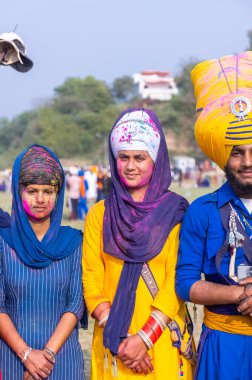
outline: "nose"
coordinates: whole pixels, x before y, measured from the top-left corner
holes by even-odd
[[[252,167],[252,153],[250,152],[246,152],[246,153],[243,157],[243,165],[246,167]]]
[[[135,169],[135,160],[131,158],[128,160],[127,167],[127,169],[131,171]]]
[[[38,203],[44,203],[44,194],[41,192],[40,191],[37,195],[36,199]]]

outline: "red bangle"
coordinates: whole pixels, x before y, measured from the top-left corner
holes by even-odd
[[[158,337],[155,333],[151,328],[151,327],[146,324],[142,327],[142,330],[151,341],[153,345],[156,341],[157,341]]]
[[[163,330],[161,326],[156,319],[151,316],[150,316],[147,321],[145,325],[142,328],[142,330],[151,341],[154,344],[162,334]]]
[[[155,332],[158,336],[159,337],[160,337],[163,331],[162,327],[161,326],[156,320],[156,319],[151,316],[150,316],[148,320],[147,319],[147,324],[150,325]]]

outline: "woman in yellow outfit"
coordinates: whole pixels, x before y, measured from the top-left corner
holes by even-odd
[[[174,280],[179,238],[180,221],[187,206],[187,200],[168,190],[171,180],[167,148],[162,129],[154,112],[144,109],[132,108],[122,113],[111,130],[109,141],[110,161],[113,187],[108,197],[91,208],[87,217],[85,228],[83,260],[83,279],[85,299],[89,311],[95,322],[92,350],[92,380],[112,379],[117,377],[123,380],[138,379],[163,380],[192,379],[191,353],[190,349],[191,337],[191,324],[184,305],[175,295]]]

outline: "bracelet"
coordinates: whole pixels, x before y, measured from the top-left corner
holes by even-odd
[[[24,356],[21,362],[22,363],[24,363],[26,361],[32,350],[32,349],[30,346],[25,352]]]
[[[55,355],[56,356],[54,352],[50,349],[47,347],[44,348],[44,350],[54,359],[55,359]]]
[[[107,321],[109,316],[110,315],[107,315],[101,319],[98,323],[98,327],[102,327],[103,323]]]
[[[160,315],[160,314],[155,311],[154,311],[150,314],[161,326],[163,331],[165,330],[166,326],[166,324],[163,319]]]
[[[142,339],[149,349],[150,349],[159,338],[162,334],[165,328],[164,326],[164,322],[161,318],[157,317],[158,313],[154,314],[153,316],[152,312],[147,321],[140,331],[137,333]]]
[[[153,345],[152,341],[151,340],[148,336],[143,330],[139,330],[137,333],[137,334],[143,341],[146,345],[149,350]]]

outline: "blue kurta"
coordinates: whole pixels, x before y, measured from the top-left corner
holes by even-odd
[[[44,269],[34,269],[23,264],[13,250],[0,238],[0,312],[9,315],[20,335],[29,346],[35,349],[43,349],[56,327],[63,313],[72,311],[80,320],[83,310],[83,297],[81,275],[81,245],[71,254],[65,258],[54,262]],[[71,334],[57,355],[55,364],[49,380],[84,380],[84,362],[82,350],[78,338],[78,331],[77,326]],[[4,342],[0,339],[0,366],[4,380],[22,380],[25,369],[19,358]]]
[[[215,259],[216,254],[223,244],[226,236],[226,233],[222,225],[219,208],[223,206],[225,203],[230,202],[240,215],[243,213],[252,226],[252,215],[250,215],[242,202],[236,195],[228,183],[225,183],[219,190],[214,193],[203,196],[194,201],[187,211],[183,219],[180,237],[180,244],[176,277],[176,290],[178,295],[186,301],[190,300],[190,289],[193,284],[201,279],[201,272],[207,276],[217,274]],[[210,330],[205,342],[199,365],[198,380],[238,380],[243,378],[252,379],[252,336],[247,336],[223,332],[216,330]],[[221,269],[221,273],[227,277],[230,259],[230,254],[227,252],[222,261]],[[249,265],[242,249],[237,247],[236,261],[235,265],[244,264]],[[252,230],[246,230],[251,236]],[[206,328],[203,324],[203,332]]]

